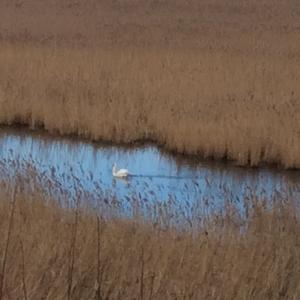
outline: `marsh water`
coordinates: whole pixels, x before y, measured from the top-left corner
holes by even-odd
[[[232,164],[219,162],[207,162],[186,157],[169,155],[152,145],[128,147],[89,142],[77,139],[51,136],[43,132],[35,132],[23,129],[13,129],[1,128],[0,133],[0,175],[2,181],[13,177],[18,173],[22,173],[25,179],[29,168],[38,179],[42,189],[44,184],[46,193],[57,196],[61,193],[70,197],[80,190],[81,195],[87,195],[93,201],[110,201],[114,199],[120,207],[126,206],[130,199],[138,199],[144,202],[165,202],[172,201],[188,207],[197,202],[208,202],[215,207],[222,207],[227,200],[235,201],[237,205],[241,205],[243,199],[254,195],[261,199],[270,200],[278,193],[286,193],[300,199],[300,172],[281,170],[274,168],[251,168],[239,167]],[[128,168],[132,175],[128,180],[115,179],[112,175],[112,166],[115,161],[120,168]]]

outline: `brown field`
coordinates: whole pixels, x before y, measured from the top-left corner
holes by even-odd
[[[190,219],[191,226],[180,228],[168,225],[171,219],[172,205],[164,207],[164,211],[156,210],[157,219],[143,219],[136,210],[136,215],[133,219],[105,217],[106,210],[98,210],[87,204],[89,200],[79,195],[75,200],[75,205],[60,203],[36,189],[26,192],[26,184],[36,178],[29,172],[23,179],[19,175],[14,179],[17,183],[16,188],[1,181],[0,198],[0,294],[1,299],[177,299],[298,299],[300,295],[300,239],[299,232],[300,228],[299,207],[294,199],[278,194],[274,197],[272,205],[265,203],[263,199],[252,198],[243,200],[248,206],[247,214],[243,215],[231,204],[235,201],[228,196],[228,205],[224,211]],[[117,214],[119,207],[111,207]]]
[[[36,1],[9,0],[0,2],[0,124],[23,123],[33,127],[42,126],[51,131],[57,131],[62,134],[78,134],[95,140],[104,139],[109,141],[130,143],[139,140],[153,140],[170,150],[183,153],[198,154],[205,157],[233,159],[242,165],[249,164],[255,166],[262,162],[275,163],[284,167],[300,168],[300,87],[300,6],[296,0],[279,1],[275,0],[261,1],[208,0],[198,1],[160,0],[92,1]]]
[[[138,140],[151,140],[175,152],[236,160],[239,164],[256,166],[262,163],[274,163],[286,168],[300,168],[300,6],[297,0],[225,0],[46,0],[1,0],[0,5],[0,124],[24,124],[34,128],[41,126],[52,132],[80,135],[91,139],[131,143]],[[211,199],[198,199],[209,214],[194,213],[191,218],[186,216],[194,208],[189,206],[178,212],[176,206],[157,204],[142,212],[134,199],[129,199],[134,217],[125,218],[115,198],[98,199],[97,208],[79,187],[73,200],[64,190],[59,201],[50,195],[59,189],[53,178],[40,177],[30,165],[21,170],[21,163],[7,160],[8,169],[0,160],[0,288],[0,299],[95,299],[99,300],[122,299],[300,299],[300,225],[299,202],[288,193],[274,193],[272,204],[252,195],[236,205],[229,192],[224,211],[213,210]],[[42,189],[41,181],[48,184],[48,192]],[[244,215],[237,206],[244,207]]]

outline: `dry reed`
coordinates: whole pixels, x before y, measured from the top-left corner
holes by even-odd
[[[299,60],[300,40],[298,3],[293,0],[283,2],[275,1],[200,1],[106,1],[51,1],[42,3],[32,0],[27,2],[19,1],[1,2],[0,14],[2,33],[0,39],[0,124],[22,123],[34,127],[42,125],[48,130],[66,134],[79,134],[95,140],[103,139],[118,142],[128,142],[151,139],[173,151],[211,157],[237,160],[241,165],[250,164],[254,166],[262,162],[276,163],[285,167],[300,168],[300,141]]]
[[[6,259],[6,275],[3,290],[3,299],[16,299],[24,297],[30,299],[66,299],[69,294],[71,299],[239,299],[296,299],[300,296],[299,279],[300,258],[299,221],[299,209],[295,200],[278,194],[271,207],[265,206],[263,201],[254,198],[250,200],[251,205],[247,217],[239,215],[232,206],[219,214],[207,216],[204,226],[192,232],[189,228],[176,229],[171,227],[167,228],[150,220],[140,219],[107,219],[98,217],[100,212],[88,207],[72,208],[62,207],[57,201],[46,198],[37,191],[27,195],[20,191],[16,196],[13,223]],[[2,184],[0,208],[0,235],[4,236],[11,218],[7,213],[11,203],[6,184]],[[70,254],[70,239],[74,233],[74,214],[78,216],[76,223],[76,243],[71,242],[72,252]],[[0,239],[0,250],[3,255],[6,248],[6,240]],[[72,261],[72,292],[67,291],[70,284],[70,261]]]

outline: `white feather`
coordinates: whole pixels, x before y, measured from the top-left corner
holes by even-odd
[[[113,166],[112,171],[112,175],[115,177],[122,178],[126,177],[130,175],[130,172],[126,169],[121,169],[117,170],[116,163],[114,163]]]

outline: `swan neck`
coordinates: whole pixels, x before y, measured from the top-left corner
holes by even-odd
[[[115,177],[116,174],[116,166],[114,165],[112,169],[112,172]]]

